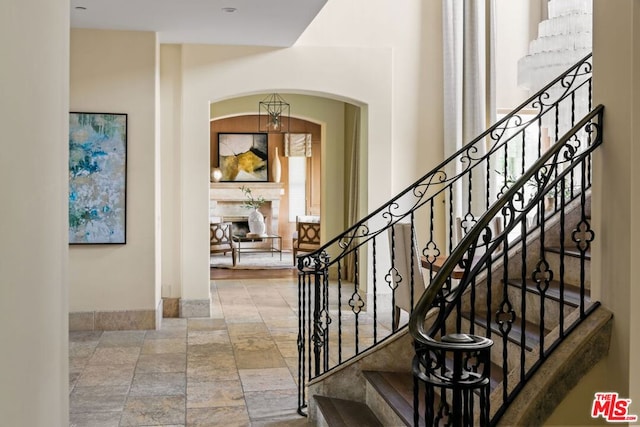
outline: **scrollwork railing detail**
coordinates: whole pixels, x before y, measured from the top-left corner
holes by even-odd
[[[559,139],[574,126],[576,110],[587,109],[579,103],[591,106],[591,58],[590,54],[485,131],[380,207],[327,242],[317,251],[299,256],[297,260],[300,302],[298,306],[299,321],[299,368],[302,372],[299,384],[300,401],[299,412],[304,413],[307,382],[380,343],[408,323],[409,316],[404,315],[398,327],[391,324],[397,310],[399,286],[409,286],[412,307],[426,297],[413,296],[420,272],[415,263],[420,263],[425,277],[432,315],[429,320],[434,329],[427,334],[446,330],[441,326],[464,290],[459,284],[468,281],[490,263],[505,262],[498,259],[481,259],[481,254],[508,250],[509,243],[503,240],[505,230],[511,230],[525,217],[535,217],[537,225],[545,220],[528,208],[554,188],[557,201],[563,201],[565,178],[572,189],[577,185],[564,174],[582,154],[586,139],[591,145],[600,139],[598,123],[582,125],[587,137]],[[394,243],[396,238],[390,230],[407,222],[416,240],[403,250],[404,256],[413,259],[404,272],[399,259],[400,248]],[[498,232],[487,223],[484,213],[498,201],[509,199],[491,214],[500,217],[502,232]],[[553,150],[543,145],[542,130],[545,126],[555,142]],[[527,171],[542,157],[548,160],[522,181]],[[575,175],[590,182],[590,167]],[[434,293],[434,279],[446,274]],[[442,259],[454,257],[457,262],[443,264]],[[589,245],[581,235],[576,235],[583,247]],[[466,238],[467,246],[462,250],[459,244]],[[488,281],[500,281],[489,276]],[[583,225],[580,230],[589,230]]]

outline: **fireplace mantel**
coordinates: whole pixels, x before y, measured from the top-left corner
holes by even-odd
[[[210,183],[210,200],[225,201],[243,201],[247,199],[241,189],[242,186],[250,188],[254,197],[258,197],[262,196],[265,200],[269,201],[280,200],[283,187],[283,183],[259,182],[244,183],[242,182],[226,182],[222,183]]]
[[[254,198],[261,197],[265,198],[265,204],[259,209],[266,219],[267,232],[271,234],[279,234],[278,230],[280,199],[284,188],[282,183],[260,182],[225,182],[223,183],[210,183],[210,218],[237,218],[248,216],[248,209],[241,206],[247,200],[240,187],[245,186],[251,189]]]

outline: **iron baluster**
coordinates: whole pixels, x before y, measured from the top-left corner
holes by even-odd
[[[545,237],[546,219],[544,204],[540,203],[540,209],[541,218],[539,244],[540,257],[532,276],[538,290],[541,299],[539,314],[540,318],[539,323],[539,335],[540,343],[539,347],[540,353],[540,357],[543,357],[544,349],[544,326],[545,322],[544,315],[544,299],[546,290],[548,289],[549,283],[553,278],[553,273],[546,258],[546,253],[545,249],[546,245]]]
[[[341,263],[338,263],[338,269],[337,292],[338,293],[337,300],[338,304],[337,305],[338,315],[337,313],[338,323],[338,363],[342,363],[342,345],[343,347],[342,338],[342,284]]]
[[[453,241],[455,221],[454,212],[454,188],[453,186],[449,188],[449,219],[448,223],[449,227],[448,234],[448,247],[444,249],[446,249],[446,253],[450,254],[453,248]]]
[[[415,270],[414,262],[410,262],[410,273],[409,284],[410,306],[410,315],[413,311],[414,301],[415,274],[416,274]],[[418,249],[415,245],[415,239],[412,238],[410,244],[410,258],[412,261],[417,254]],[[411,236],[415,236],[415,217],[413,211],[410,215],[410,224]]]
[[[462,397],[462,390],[458,389],[454,389],[452,395],[453,393],[452,402],[453,409],[452,420],[452,425],[458,426],[463,424],[462,416],[461,412],[463,407]],[[463,378],[462,377],[463,368],[462,365],[462,357],[463,355],[459,352],[454,352],[453,357],[453,368],[452,383],[461,383]]]
[[[306,408],[306,380],[305,373],[306,369],[305,358],[305,341],[310,342],[310,340],[306,340],[305,337],[306,332],[305,327],[306,313],[304,309],[306,298],[304,274],[299,272],[298,275],[298,336],[297,340],[298,356],[298,413],[301,415],[307,415],[303,412],[303,408]]]
[[[417,376],[413,376],[413,408],[420,408],[420,401],[419,397],[420,393],[420,383],[418,380]],[[425,390],[425,396],[424,400],[425,404],[425,413],[424,415],[425,419],[429,419],[429,409],[434,406],[428,402],[428,392],[429,391]],[[419,410],[414,410],[413,415],[413,426],[420,426],[420,414]]]
[[[521,222],[521,231],[523,238],[521,242],[521,280],[523,285],[521,287],[521,313],[526,313],[526,285],[528,277],[527,272],[527,247],[526,243],[527,229],[526,215]],[[524,350],[525,348],[523,344],[524,332],[521,337],[520,366],[520,381],[523,381],[525,376],[525,370],[526,354]]]
[[[391,267],[390,271],[387,275],[386,278],[388,285],[391,289],[391,297],[392,321],[392,329],[395,333],[396,328],[397,330],[398,322],[397,317],[399,317],[399,312],[396,308],[396,295],[397,283],[401,283],[403,279],[402,277],[397,277],[399,273],[396,267],[396,250],[395,245],[396,241],[395,234],[395,227],[390,227],[391,233],[390,241],[391,249]]]
[[[492,267],[493,263],[493,257],[490,257],[487,261],[487,273],[486,308],[487,323],[488,325],[492,324],[493,319],[492,316],[493,311],[492,308],[493,281],[493,271]],[[490,339],[492,338],[492,328],[486,328],[486,337]]]
[[[470,298],[471,300],[470,307],[469,322],[470,324],[469,333],[473,335],[475,332],[475,310],[476,292],[476,288],[477,284],[475,278],[472,281],[470,288],[471,288]],[[461,303],[458,309],[461,310]],[[491,328],[486,328],[489,329]]]
[[[316,271],[314,271],[313,302],[313,338],[314,348],[313,352],[314,356],[314,364],[315,368],[314,375],[317,376],[322,372],[321,367],[321,354],[323,343],[321,320],[321,286],[320,279]]]
[[[328,277],[325,270],[323,270],[320,279],[322,283],[323,293],[323,305],[321,317],[323,332],[323,368],[325,372],[329,369],[329,351],[330,325],[332,321],[329,310],[329,288]]]
[[[571,122],[571,127],[574,127],[575,125],[575,90],[573,93],[572,91],[570,95],[571,99]]]
[[[508,361],[508,337],[515,319],[515,312],[509,299],[507,286],[508,280],[507,273],[507,269],[503,267],[503,275],[501,283],[502,295],[502,301],[496,314],[496,321],[502,337],[502,361]],[[508,367],[506,363],[503,363],[503,399],[507,400],[508,382]],[[504,267],[508,264],[508,241],[505,241],[505,247],[502,255]],[[487,324],[487,328],[491,327]]]
[[[358,264],[356,260],[356,264],[354,280],[354,292],[351,297],[349,301],[349,305],[352,311],[355,315],[354,335],[355,353],[358,354],[359,352],[359,318],[361,310],[364,305],[364,303],[359,293],[359,277]],[[358,249],[356,249],[356,255],[355,259],[358,260]]]
[[[433,264],[440,253],[438,248],[434,241],[434,210],[433,201],[431,201],[429,205],[429,240],[426,245],[423,251],[423,255],[428,263],[429,273],[429,283],[433,277]]]
[[[582,192],[580,198],[580,208],[581,220],[572,234],[572,239],[575,242],[580,253],[580,315],[582,319],[585,315],[585,272],[586,252],[589,250],[591,241],[593,241],[595,235],[590,226],[586,213],[586,198],[584,192]],[[582,183],[584,186],[585,180],[585,163],[581,162],[582,174]]]
[[[312,360],[313,354],[312,347],[313,343],[312,334],[313,329],[312,324],[312,312],[311,308],[312,302],[311,281],[311,277],[309,274],[305,274],[305,286],[307,290],[307,311],[306,309],[307,317],[307,335],[308,339],[307,342],[308,346],[307,350],[308,358],[307,362],[308,366],[308,375],[307,377],[309,380],[314,377],[313,374],[313,367]]]
[[[485,171],[486,176],[485,185],[486,192],[485,193],[485,199],[484,210],[488,209],[491,198],[491,157],[487,157],[487,163]]]
[[[565,207],[566,203],[565,194],[565,181],[564,179],[560,181],[561,186],[560,213],[561,213],[560,220],[560,234],[559,238],[560,246],[560,251],[559,280],[559,326],[560,336],[564,337],[564,318],[565,288],[565,267],[564,263],[565,245]]]
[[[539,131],[537,132],[538,150],[538,157],[540,157],[542,153],[542,117],[538,117],[538,127]]]
[[[554,125],[555,130],[555,134],[554,141],[557,141],[560,137],[560,108],[557,104],[554,108],[555,114],[556,114],[555,119],[555,127]]]
[[[373,254],[373,307],[373,341],[375,345],[378,341],[377,336],[377,321],[378,317],[377,302],[377,271],[376,264],[377,254],[376,250],[377,246],[377,241],[374,237],[372,246]]]
[[[474,216],[472,208],[473,198],[473,189],[472,170],[469,170],[468,177],[468,196],[467,215],[465,216],[465,220],[467,220],[467,218],[471,218],[472,223],[475,224]],[[465,233],[469,231],[468,230],[465,226]],[[470,227],[474,225],[468,225]]]
[[[526,169],[526,133],[522,131],[521,135],[522,145],[521,149],[522,151],[521,162],[520,175],[521,177],[524,173]],[[505,152],[505,157],[506,155],[506,150]],[[506,159],[505,162],[506,164]]]

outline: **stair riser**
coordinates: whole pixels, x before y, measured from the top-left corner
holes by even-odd
[[[526,320],[532,323],[541,324],[541,315],[540,311],[541,301],[541,296],[535,293],[526,291],[525,294],[525,310]],[[552,329],[559,325],[560,311],[561,304],[556,300],[549,298],[545,298],[544,309],[545,329]],[[522,291],[520,287],[508,285],[508,292],[509,300],[519,317],[524,317],[521,315],[522,297]],[[563,314],[565,316],[575,309],[575,306],[564,304]]]
[[[490,353],[491,359],[492,362],[499,366],[503,366],[503,357],[504,341],[503,337],[492,331],[490,338],[493,342]],[[519,346],[508,339],[506,342],[508,354],[507,356],[508,364],[508,371],[520,364],[520,356],[521,352]],[[482,325],[475,324],[473,334],[480,336],[487,336],[486,330]],[[462,319],[462,331],[466,332],[470,331],[470,321],[466,319]],[[529,353],[526,349],[524,353]]]
[[[321,410],[317,410],[316,414],[316,419],[315,426],[320,427],[330,427],[325,418]]]
[[[400,417],[378,390],[375,385],[368,381],[366,388],[366,403],[380,422],[385,426],[413,426],[413,412],[411,408],[413,407],[413,377],[407,375],[403,380],[401,387],[402,391],[397,388],[393,392],[396,402],[403,401],[402,408],[395,408],[399,411],[404,412],[405,418]],[[420,411],[420,419],[418,427],[424,427],[425,405],[425,384],[420,384],[420,391],[419,403]],[[442,389],[436,387],[435,394],[435,410],[437,410],[439,405],[442,400]],[[479,399],[478,395],[474,393],[473,398],[473,403],[474,413],[476,413],[479,407]],[[451,389],[446,389],[446,400],[450,405],[453,401],[453,393]],[[403,406],[410,402],[411,409]]]
[[[372,384],[367,381],[366,386],[366,405],[370,408],[381,423],[385,426],[404,426],[406,425],[386,401],[379,393]]]
[[[564,258],[564,282],[578,286],[580,285],[581,269],[581,259],[576,257],[565,255]],[[545,254],[545,258],[549,265],[550,270],[553,271],[554,280],[560,281],[560,255],[556,253],[547,251]],[[590,260],[584,260],[585,288],[590,289]]]
[[[498,271],[492,275],[491,311],[494,313],[503,301],[503,280],[502,273]],[[526,316],[529,321],[535,323],[540,321],[540,296],[533,292],[527,292]],[[565,281],[567,285],[579,283],[579,260],[573,257],[565,256]],[[487,311],[487,303],[486,280],[476,284],[475,303],[476,310]],[[547,329],[556,326],[559,318],[559,302],[546,297],[545,302],[545,319],[556,319]],[[521,309],[521,289],[516,286],[508,285],[509,301],[517,314]],[[558,280],[560,274],[558,254],[547,252],[546,257],[553,275],[554,280]],[[521,269],[521,261],[519,257],[514,257],[509,265],[510,277],[521,279]],[[538,262],[540,256],[536,253],[529,253],[527,265],[530,272],[526,275],[526,279],[531,279],[533,270]],[[470,311],[470,291],[463,296],[462,308],[466,312]],[[589,261],[585,261],[586,289],[589,290]],[[565,308],[565,314],[571,311],[570,307]]]
[[[348,399],[334,398],[321,395],[314,395],[313,398],[316,403],[318,415],[316,418],[316,425],[320,425],[329,427],[349,427],[354,425],[358,425],[364,427],[383,427],[383,426],[368,406],[364,403]]]
[[[526,319],[530,322],[539,324],[540,318],[540,296],[533,292],[526,292]],[[549,298],[545,298],[545,320],[551,324],[546,325],[546,329],[551,329],[557,325],[559,317],[560,307],[558,302]],[[491,312],[493,317],[503,302],[504,302],[502,280],[494,276],[492,291]],[[517,286],[507,285],[508,300],[517,316],[520,317],[522,300],[522,295],[521,288]],[[487,297],[486,292],[482,288],[478,287],[475,298],[475,311],[480,312],[487,312]],[[463,298],[463,312],[470,312],[470,295],[468,292]],[[572,309],[565,306],[565,314]]]

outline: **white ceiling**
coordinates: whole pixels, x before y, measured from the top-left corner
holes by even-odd
[[[158,33],[160,43],[182,43],[287,47],[293,45],[298,38],[322,8],[327,0],[71,0],[71,28],[84,28],[120,30],[154,31]],[[226,12],[224,8],[234,8],[235,12]]]

